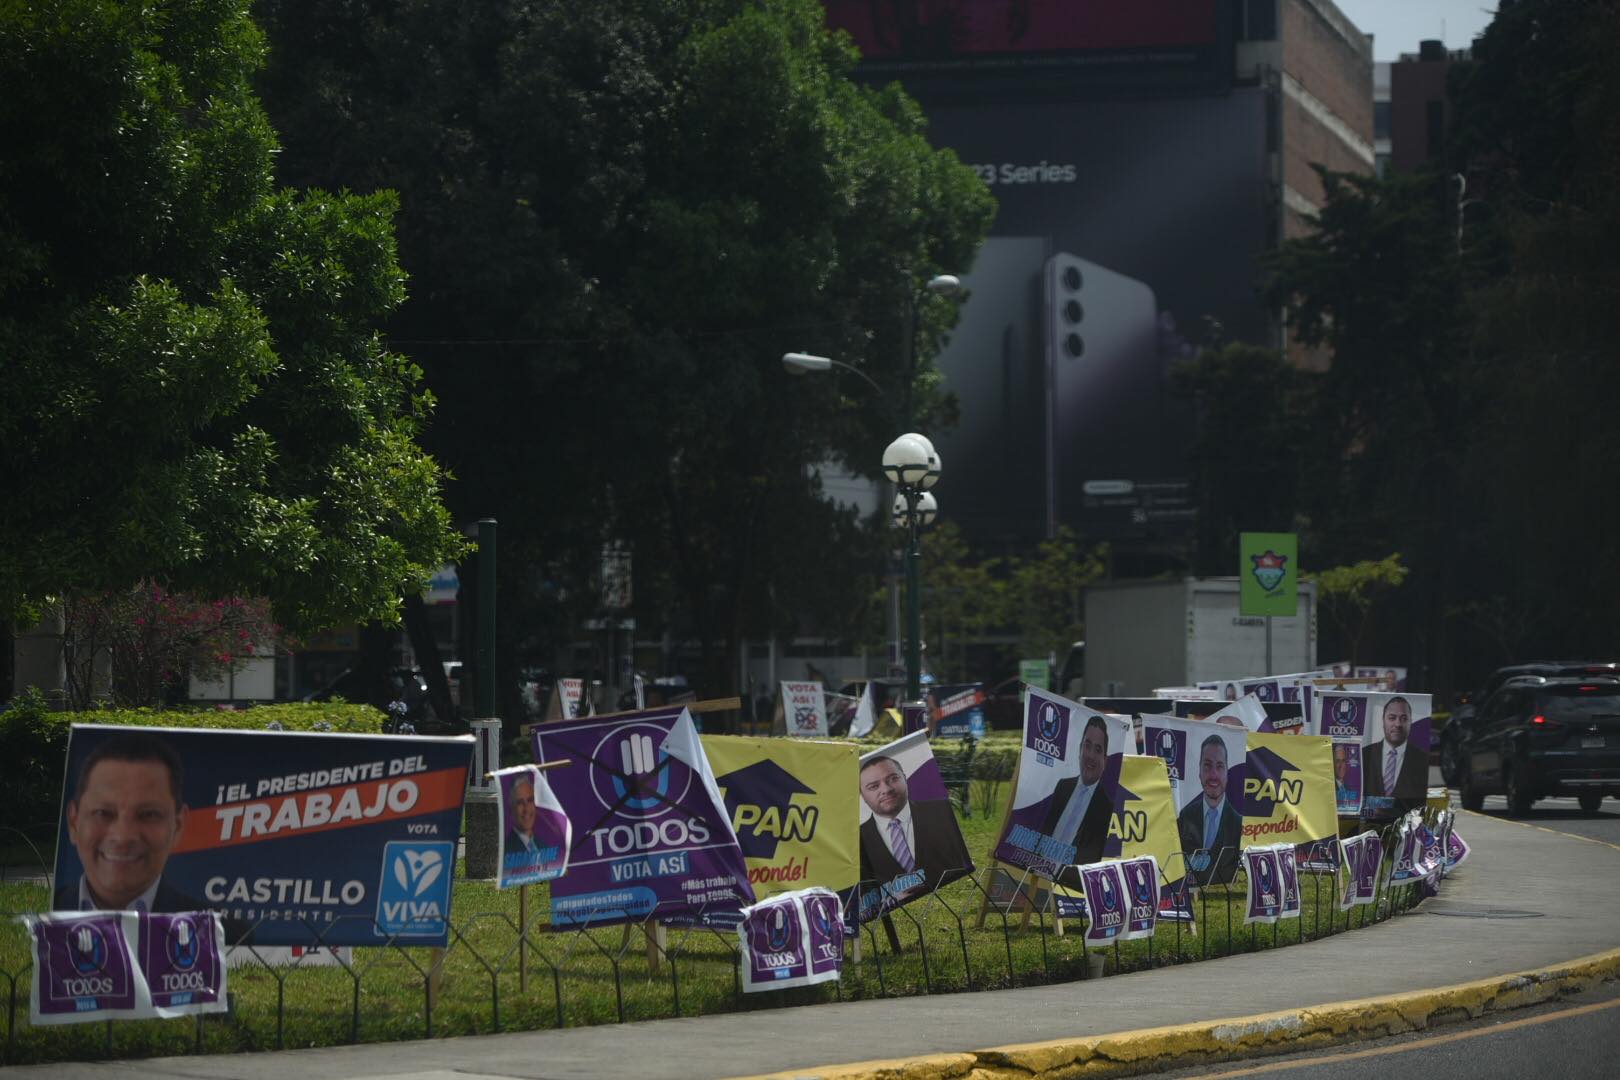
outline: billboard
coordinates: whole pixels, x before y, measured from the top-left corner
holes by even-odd
[[[951,468],[951,515],[977,539],[1044,536],[1048,522],[1067,524],[1097,538],[1176,537],[1192,533],[1197,519],[1187,456],[1196,431],[1190,401],[1171,392],[1170,366],[1195,354],[1191,341],[1211,338],[1265,343],[1270,319],[1256,295],[1255,257],[1270,243],[1266,139],[1267,95],[1262,88],[1240,88],[1225,96],[1143,100],[929,103],[929,137],[975,169],[1000,204],[992,234],[962,279],[970,293],[937,364],[961,408],[958,426],[933,438]]]

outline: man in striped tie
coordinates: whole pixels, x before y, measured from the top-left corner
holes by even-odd
[[[879,753],[865,760],[860,771],[860,795],[872,814],[861,828],[862,878],[881,885],[903,875],[921,874],[918,883],[899,892],[912,895],[931,890],[953,875],[949,872],[972,867],[948,799],[911,801],[906,773],[895,759]]]

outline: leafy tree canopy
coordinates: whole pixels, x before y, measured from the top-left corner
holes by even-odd
[[[0,304],[0,473],[8,508],[0,518],[0,617],[23,615],[44,595],[122,587],[148,577],[209,595],[268,595],[282,624],[297,628],[393,615],[400,596],[459,546],[439,497],[441,471],[414,441],[432,405],[412,364],[383,347],[373,328],[405,295],[393,237],[394,197],[276,191],[271,173],[277,142],[249,82],[264,53],[245,0],[115,3],[108,0],[43,0],[0,7]]]

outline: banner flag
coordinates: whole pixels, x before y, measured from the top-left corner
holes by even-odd
[[[1121,860],[1119,864],[1125,885],[1128,908],[1124,928],[1120,940],[1129,940],[1151,937],[1155,931],[1158,913],[1161,905],[1160,874],[1157,860],[1151,854]]]
[[[1192,918],[1191,899],[1186,880],[1186,865],[1176,824],[1176,808],[1166,762],[1160,757],[1125,755],[1122,760],[1117,789],[1119,802],[1109,834],[1119,840],[1121,859],[1132,860],[1146,857],[1154,860],[1156,880],[1159,884],[1159,917],[1188,920]]]
[[[143,908],[156,913],[218,910],[231,944],[304,945],[320,937],[325,945],[446,944],[455,853],[474,742],[471,736],[441,737],[177,729],[74,724],[69,733],[63,806],[54,860],[54,911]],[[140,858],[107,859],[105,821],[136,814],[154,814]]]
[[[815,885],[841,893],[853,888],[859,878],[859,803],[853,795],[858,785],[859,749],[851,744],[739,736],[707,735],[700,737],[723,797],[725,810],[747,864],[749,881],[758,899]]]
[[[934,686],[928,689],[929,725],[935,738],[960,738],[969,736],[982,741],[985,734],[985,721],[983,707],[986,696],[982,682]]]
[[[872,733],[876,723],[876,717],[874,708],[872,683],[868,681],[863,688],[849,731],[850,737],[863,738]]]
[[[861,881],[858,921],[865,922],[942,886],[975,869],[925,731],[916,731],[861,757],[859,774]]]
[[[818,681],[782,681],[780,685],[786,736],[826,738],[829,732],[825,704],[825,692],[823,684]]]
[[[1120,798],[1118,788],[1121,763],[1135,743],[1129,720],[1105,715],[1056,694],[1026,686],[1024,690],[1024,733],[1016,786],[993,858],[1079,889],[1081,883],[1069,867],[1101,861],[1105,854]]]
[[[808,985],[838,979],[842,967],[842,926],[837,897],[827,890],[811,889],[781,893],[743,909],[737,930],[742,960],[743,992],[756,992]]]
[[[1248,736],[1243,787],[1243,842],[1245,846],[1285,842],[1295,847],[1306,870],[1332,873],[1340,861],[1335,848],[1338,832],[1331,739],[1325,737],[1252,733]]]
[[[572,830],[570,821],[542,773],[531,764],[496,770],[494,775],[499,785],[497,832],[499,838],[497,887],[506,888],[541,882],[562,876],[567,870],[568,855],[572,848]]]
[[[1240,534],[1239,576],[1240,580],[1240,616],[1296,616],[1298,597],[1298,537],[1292,533],[1255,533],[1245,532]]]
[[[1149,754],[1165,760],[1177,809],[1177,831],[1188,876],[1194,886],[1230,883],[1236,875],[1243,838],[1243,790],[1247,741],[1251,737],[1245,729],[1233,725],[1154,714],[1143,718],[1144,742]]]
[[[682,705],[532,728],[536,762],[569,761],[571,765],[552,774],[551,786],[574,828],[567,873],[551,884],[552,926],[585,926],[638,921],[656,912],[659,920],[733,926],[742,908],[754,901],[747,868],[690,713]]]
[[[118,1019],[168,1018],[226,1011],[225,932],[217,915],[208,911],[154,914],[142,911],[56,913],[21,917],[31,932],[33,954],[30,1020],[38,1026]]]
[[[1121,939],[1126,923],[1126,895],[1124,882],[1120,874],[1120,865],[1116,860],[1077,867],[1085,895],[1087,924],[1083,939],[1084,946],[1101,947]]]
[[[1276,846],[1249,847],[1243,851],[1243,859],[1247,880],[1244,924],[1277,922],[1282,906],[1282,886]]]

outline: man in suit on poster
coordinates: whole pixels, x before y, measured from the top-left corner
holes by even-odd
[[[1114,808],[1110,793],[1102,787],[1101,782],[1108,755],[1106,721],[1100,716],[1089,717],[1081,738],[1079,776],[1060,779],[1054,787],[1040,832],[1075,848],[1074,865],[1100,862]],[[1071,865],[1062,871],[1058,883],[1078,888],[1080,884],[1078,872]]]
[[[907,776],[896,760],[880,754],[862,763],[859,778],[861,796],[872,814],[861,827],[862,879],[884,883],[904,874],[919,872],[923,875],[923,884],[905,893],[925,892],[937,886],[950,871],[971,868],[971,861],[949,800],[910,800]]]
[[[1178,814],[1178,830],[1190,877],[1195,885],[1228,884],[1235,874],[1239,857],[1242,821],[1227,795],[1227,748],[1220,734],[1210,734],[1201,744],[1199,754],[1199,773],[1201,793]]]
[[[1428,756],[1426,750],[1413,747],[1409,740],[1412,721],[1411,707],[1406,697],[1392,697],[1385,703],[1382,714],[1384,740],[1362,747],[1362,790],[1364,796],[1390,796],[1404,800],[1422,800],[1426,793],[1428,774]]]

